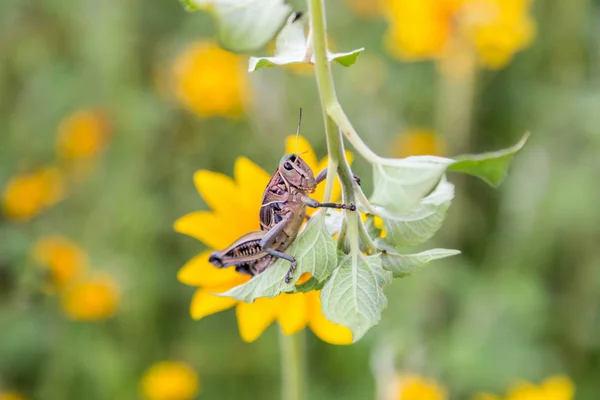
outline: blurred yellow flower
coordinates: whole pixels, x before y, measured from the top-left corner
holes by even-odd
[[[104,148],[109,136],[109,130],[106,116],[98,110],[84,109],[71,114],[62,121],[59,126],[56,141],[56,151],[59,158],[67,160],[77,160],[93,158],[99,154]]]
[[[62,307],[64,312],[70,319],[82,321],[98,321],[107,319],[111,317],[115,314],[119,299],[119,290],[115,281],[107,273],[99,273],[89,278],[83,279],[74,283],[64,291],[62,298]]]
[[[4,392],[0,393],[0,400],[26,400],[26,398],[17,392],[11,391],[13,392]]]
[[[145,400],[190,400],[196,398],[200,385],[198,375],[188,364],[180,362],[165,361],[152,365],[141,379],[140,389]]]
[[[390,22],[390,26],[386,34],[386,47],[391,54],[401,59],[412,60],[439,57],[449,34],[450,24],[448,5],[446,0],[384,0],[384,14]]]
[[[384,0],[384,13],[390,24],[386,37],[386,46],[392,55],[404,60],[435,59],[444,56],[444,50],[448,47],[452,37],[468,41],[477,52],[480,63],[489,68],[501,68],[511,60],[515,53],[527,47],[532,40],[535,32],[534,23],[530,15],[531,0]]]
[[[285,334],[292,334],[301,330],[308,326],[318,337],[327,342],[337,344],[349,344],[353,340],[349,329],[331,322],[322,314],[318,292],[283,294],[274,298],[259,298],[253,303],[241,302],[231,298],[216,296],[212,293],[220,293],[249,280],[249,276],[238,273],[232,268],[218,269],[208,262],[210,251],[206,251],[193,258],[179,271],[178,278],[182,283],[199,287],[191,302],[191,315],[195,320],[235,306],[240,334],[243,340],[251,342],[257,339],[272,322],[277,321]],[[267,173],[247,158],[241,157],[236,160],[234,168],[234,180],[224,175],[204,170],[196,172],[194,179],[196,187],[212,211],[198,211],[187,215],[176,221],[174,227],[176,231],[194,237],[213,249],[223,249],[244,234],[259,229],[258,212],[263,192],[271,177]],[[316,174],[327,166],[327,159],[318,161],[310,144],[301,136],[298,140],[299,146],[296,150],[296,138],[290,135],[286,143],[287,154],[299,152]],[[324,183],[317,188],[313,198],[321,200],[324,194]],[[342,192],[338,181],[334,186],[333,195],[336,199]],[[308,209],[309,214],[315,211]]]
[[[85,252],[76,245],[63,237],[54,235],[40,238],[35,244],[33,248],[33,259],[40,265],[47,268],[50,272],[51,278],[51,284],[50,289],[55,290],[62,290],[75,280],[81,276],[88,266],[88,258]]]
[[[398,383],[398,390],[396,400],[445,400],[447,397],[445,389],[433,381],[416,375],[405,375],[400,377]]]
[[[567,376],[554,376],[545,380],[538,386],[528,382],[522,382],[515,385],[510,389],[506,397],[501,397],[486,393],[482,393],[475,396],[474,400],[559,400],[574,400],[575,388],[573,383]]]
[[[429,155],[443,156],[445,152],[445,143],[442,137],[431,130],[423,129],[410,129],[400,134],[394,142],[392,146],[393,156],[402,158],[410,156]]]
[[[514,54],[528,46],[534,37],[535,29],[534,23],[529,13],[531,0],[479,0],[473,4],[472,10],[467,10],[465,17],[465,28],[479,55],[482,64],[490,68],[501,68],[511,60]]]
[[[16,221],[26,221],[60,201],[64,196],[65,190],[63,177],[57,168],[53,167],[45,167],[34,172],[16,176],[7,182],[3,192],[3,211],[7,218]]]
[[[241,114],[248,100],[249,85],[247,77],[246,66],[243,58],[220,48],[217,44],[203,41],[191,44],[177,57],[172,67],[175,93],[178,100],[184,106],[201,117],[211,117],[216,116],[235,117]]]

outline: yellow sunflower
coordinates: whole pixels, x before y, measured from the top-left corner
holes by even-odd
[[[69,115],[60,123],[57,134],[56,145],[57,156],[62,159],[67,160],[78,160],[89,159],[97,156],[105,147],[110,135],[108,119],[103,111],[95,109],[81,109]]]
[[[168,361],[162,361],[151,366],[145,374],[140,383],[140,387],[143,398],[147,400],[189,400],[194,398],[198,395],[200,387],[200,382],[197,373],[187,364],[182,362]]]
[[[535,35],[535,25],[530,13],[532,0],[384,0],[383,13],[389,21],[389,28],[386,34],[386,46],[391,55],[402,60],[440,59],[448,50],[452,57],[461,56],[456,52],[471,47],[476,51],[480,64],[487,68],[498,69],[509,63],[516,53],[526,48],[532,41]],[[467,46],[451,47],[452,38],[465,42]]]
[[[559,375],[550,377],[543,381],[539,386],[528,382],[521,382],[513,386],[508,392],[507,397],[502,397],[487,393],[482,393],[475,396],[474,400],[560,400],[573,400],[575,393],[575,387],[572,381],[566,376]]]
[[[393,399],[396,400],[445,400],[447,397],[445,388],[444,388],[434,381],[417,375],[404,375],[399,377],[398,384],[398,388]]]
[[[445,143],[443,138],[435,132],[428,129],[414,128],[405,131],[398,135],[391,145],[393,155],[402,158],[411,156],[426,155],[444,156],[445,152]]]
[[[114,316],[117,310],[120,295],[120,291],[116,281],[110,275],[105,272],[101,272],[80,280],[73,284],[62,293],[62,308],[69,319],[80,321],[102,321],[110,318]]]
[[[33,258],[37,264],[48,269],[50,273],[51,280],[47,288],[49,292],[59,291],[63,290],[81,277],[88,267],[89,261],[88,257],[84,250],[66,238],[58,235],[49,235],[38,239],[33,247],[32,254]]]
[[[253,303],[246,303],[231,298],[214,295],[246,282],[251,277],[238,273],[232,268],[218,269],[208,262],[210,249],[191,259],[178,273],[178,279],[185,284],[198,287],[191,303],[191,315],[195,320],[235,306],[240,334],[244,341],[251,342],[257,339],[272,322],[278,322],[284,334],[290,335],[308,327],[322,340],[335,344],[350,344],[352,340],[351,330],[326,319],[321,310],[319,292],[283,294],[273,298],[259,298]],[[221,174],[205,170],[197,171],[193,179],[197,189],[211,210],[194,212],[177,220],[174,225],[176,231],[198,239],[212,249],[223,249],[244,234],[259,229],[258,212],[263,192],[271,176],[247,158],[239,157],[235,162],[233,179]],[[286,153],[300,152],[303,158],[316,174],[327,166],[327,159],[318,161],[310,144],[301,136],[298,140],[298,150],[296,150],[296,137],[290,136],[286,142]],[[325,183],[321,183],[313,195],[314,199],[323,200]],[[336,181],[333,192],[334,199],[340,196],[341,188]],[[308,215],[315,211],[308,209]]]
[[[201,117],[237,117],[242,113],[250,98],[250,88],[246,68],[247,63],[245,58],[222,49],[215,43],[207,41],[200,41],[190,44],[175,60],[172,67],[174,90],[178,101],[185,107]]]
[[[55,167],[45,167],[30,173],[15,176],[8,181],[4,189],[2,199],[2,207],[7,218],[14,221],[24,222],[30,220],[38,214],[54,205],[63,199],[65,195],[65,187],[64,178],[59,169]]]

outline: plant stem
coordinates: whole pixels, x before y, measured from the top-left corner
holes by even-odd
[[[328,159],[328,178],[326,181],[326,185],[324,197],[323,202],[331,202],[332,200],[333,184],[335,180],[329,178],[336,175],[332,172],[332,175],[329,175],[329,171],[333,171],[337,171],[339,163],[334,160],[333,158],[329,157]],[[328,154],[332,154],[332,149],[330,149],[330,142],[331,141],[327,140]]]
[[[311,30],[313,42],[313,48],[315,59],[315,73],[324,114],[328,115],[332,118],[355,148],[369,161],[373,163],[380,159],[362,140],[348,119],[337,99],[333,82],[330,65],[327,56],[326,26],[325,15],[325,8],[323,0],[308,0],[308,5],[310,16]]]
[[[340,135],[337,127],[327,112],[329,105],[337,103],[334,85],[329,62],[327,58],[327,47],[326,34],[325,11],[323,0],[308,0],[308,4],[310,15],[310,23],[313,41],[312,45],[315,59],[315,72],[321,103],[325,127],[329,157],[332,163],[337,165],[337,172],[339,173],[343,188],[344,201],[353,199],[353,190],[347,190],[352,188],[352,174],[345,158],[343,142]],[[333,181],[336,171],[328,170],[327,181]]]
[[[350,124],[337,99],[330,66],[327,56],[326,22],[324,0],[307,0],[310,17],[310,22],[312,37],[312,44],[315,61],[315,73],[324,119],[330,165],[337,165],[337,171],[329,169],[327,178],[328,182],[332,182],[337,172],[341,181],[343,201],[346,204],[355,203],[354,178],[344,152],[344,145],[340,129],[344,132],[351,142],[361,154],[370,161],[377,160],[378,156],[367,147]],[[344,211],[347,224],[347,233],[350,244],[351,251],[356,252],[360,251],[358,242],[359,238],[359,232],[358,224],[362,224],[357,213]],[[340,240],[343,246],[345,239],[340,234]]]
[[[304,391],[305,369],[305,364],[304,359],[305,355],[304,342],[304,331],[291,335],[287,335],[280,331],[281,375],[282,373],[282,388],[281,395],[282,400],[302,400]]]
[[[335,102],[327,106],[326,110],[340,128],[346,137],[363,157],[368,161],[373,164],[380,162],[382,158],[380,157],[369,148],[360,137],[350,122],[343,109],[335,97]]]
[[[375,254],[378,250],[377,246],[373,240],[372,240],[367,231],[363,223],[360,224],[358,224],[359,232],[359,234],[364,246],[369,252],[371,254]]]

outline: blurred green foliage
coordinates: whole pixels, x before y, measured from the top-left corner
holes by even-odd
[[[187,44],[214,33],[208,16],[185,13],[177,1],[122,1],[7,0],[0,2],[0,187],[15,175],[52,162],[57,126],[67,116],[80,108],[101,107],[109,117],[113,137],[89,177],[71,186],[67,198],[26,224],[0,219],[0,389],[15,389],[34,399],[137,399],[139,381],[150,364],[167,359],[187,361],[200,375],[203,399],[279,398],[279,359],[276,327],[271,327],[256,343],[246,344],[239,338],[233,310],[194,323],[187,312],[193,289],[177,282],[177,270],[203,248],[197,241],[172,232],[174,219],[205,206],[193,187],[192,173],[200,168],[231,174],[235,158],[243,154],[271,172],[283,152],[284,138],[295,131],[297,108],[304,107],[303,133],[322,157],[327,151],[314,79],[285,69],[262,69],[251,76],[253,98],[242,119],[201,119],[183,109],[157,90],[157,73],[169,69],[176,54]],[[501,392],[516,379],[538,380],[554,373],[566,373],[577,383],[578,399],[596,399],[600,390],[600,216],[598,182],[600,170],[600,1],[576,0],[568,2],[537,1],[534,8],[538,32],[534,44],[503,70],[479,72],[469,149],[472,153],[509,146],[528,129],[533,134],[501,187],[494,191],[478,180],[449,175],[459,188],[447,222],[435,239],[435,246],[462,249],[462,256],[443,260],[409,279],[397,281],[385,289],[389,300],[382,324],[354,346],[329,346],[308,333],[309,399],[366,399],[374,397],[375,381],[370,368],[372,350],[384,342],[395,348],[398,370],[434,376],[459,399],[481,390]],[[401,131],[415,126],[434,127],[437,71],[431,62],[400,63],[386,56],[381,41],[386,24],[382,19],[366,20],[355,15],[341,2],[328,2],[329,33],[337,51],[366,47],[354,68],[333,67],[339,98],[363,139],[382,155],[390,155],[389,145]],[[30,250],[38,237],[57,232],[77,242],[89,255],[93,266],[110,272],[121,285],[122,295],[117,315],[106,322],[73,322],[64,317],[57,299],[40,291],[45,276],[31,265]],[[386,80],[371,87],[371,69],[360,66],[364,60],[383,64]],[[371,173],[359,158],[354,167],[369,194]]]

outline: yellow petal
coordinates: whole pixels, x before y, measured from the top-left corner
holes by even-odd
[[[247,209],[252,210],[256,210],[256,214],[248,217],[256,221],[256,229],[258,229],[258,217],[263,193],[271,177],[261,168],[246,157],[238,157],[235,162],[234,173],[236,183],[239,189],[238,196],[238,201]]]
[[[305,283],[312,278],[312,274],[307,272],[304,272],[298,279],[295,284],[297,286],[301,285]]]
[[[174,227],[175,231],[194,237],[213,249],[222,249],[229,245],[243,234],[248,232],[247,228],[249,220],[244,218],[240,219],[239,223],[234,224],[212,212],[204,211],[198,211],[186,215],[180,218],[175,222]],[[256,219],[258,220],[258,210]]]
[[[280,294],[277,299],[279,303],[277,318],[284,334],[288,335],[293,334],[305,328],[308,322],[308,300],[304,293],[298,293],[294,294]]]
[[[316,169],[318,166],[317,158],[313,149],[309,142],[304,137],[300,136],[298,138],[298,144],[296,147],[296,137],[297,136],[293,135],[286,138],[285,150],[286,154],[300,154],[300,156],[307,164],[313,171],[315,175],[321,171]]]
[[[310,328],[315,334],[319,338],[324,341],[333,344],[343,345],[352,343],[352,334],[349,328],[329,321],[323,314],[321,308],[321,303],[318,290],[306,294],[308,299],[310,300],[309,307],[310,305],[310,320],[309,324]]]
[[[215,296],[213,293],[220,293],[228,288],[223,288],[215,287],[208,289],[205,288],[196,290],[191,302],[190,312],[193,319],[198,320],[206,316],[225,310],[234,306],[238,301],[235,299],[228,297]]]
[[[235,212],[240,207],[240,203],[237,199],[237,189],[233,180],[225,175],[206,170],[199,170],[194,175],[194,182],[197,189],[201,196],[212,210],[216,211],[220,214],[226,215]]]
[[[212,251],[205,251],[187,262],[178,272],[178,280],[187,285],[204,287],[219,286],[228,286],[225,290],[243,283],[249,279],[249,276],[238,273],[233,267],[223,268],[217,268],[207,261]]]
[[[572,400],[574,397],[575,389],[572,381],[568,377],[564,376],[554,376],[545,380],[542,384],[542,386],[547,396],[553,400]]]
[[[445,388],[442,387],[432,380],[416,375],[404,375],[399,377],[398,397],[397,398],[405,400],[445,400],[447,397]]]
[[[534,396],[538,392],[538,388],[534,385],[532,383],[524,381],[520,381],[512,385],[512,387],[510,388],[507,396],[509,399],[514,398],[518,399],[519,398],[526,398],[530,396]]]
[[[239,302],[236,308],[236,312],[241,339],[247,342],[252,342],[257,339],[274,320],[276,316],[277,308],[276,299],[260,298],[253,303]]]

